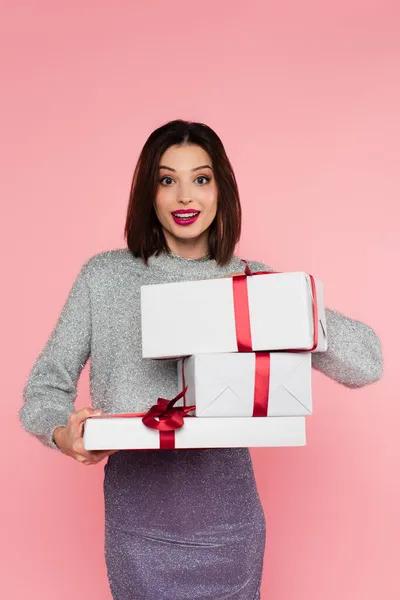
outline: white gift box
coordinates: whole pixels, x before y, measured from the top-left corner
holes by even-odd
[[[175,431],[175,448],[180,449],[241,447],[271,447],[304,446],[306,442],[305,417],[218,418],[210,419],[201,419],[194,417],[186,417],[183,427]],[[160,449],[160,433],[156,430],[146,427],[138,417],[120,417],[113,415],[103,417],[93,417],[86,419],[83,439],[86,450],[115,450]]]
[[[146,358],[172,358],[207,353],[225,353],[238,352],[237,328],[238,324],[235,319],[235,303],[233,278],[217,279],[161,284],[141,286],[142,356]],[[248,299],[249,326],[252,345],[247,351],[267,351],[295,349],[306,351],[312,349],[314,337],[313,310],[313,298],[310,276],[303,272],[252,275],[246,278]],[[327,347],[326,324],[322,284],[316,280],[318,321],[318,345],[315,351],[325,351]]]
[[[252,417],[256,398],[261,400],[265,416],[306,416],[312,414],[311,363],[311,353],[285,353],[275,352],[269,354],[269,377],[266,384],[262,376],[265,368],[262,364],[257,366],[255,353],[217,354],[200,354],[178,361],[178,386],[180,390],[187,385],[186,406],[195,405],[195,417]],[[262,373],[256,374],[256,368]],[[258,390],[255,394],[256,384]]]

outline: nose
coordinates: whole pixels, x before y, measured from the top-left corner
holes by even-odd
[[[184,205],[186,205],[192,202],[192,200],[191,198],[186,196],[187,197],[180,197],[179,202]]]
[[[191,203],[192,201],[192,193],[193,191],[190,183],[185,181],[181,181],[177,190],[178,192],[178,200],[180,204],[185,206]]]

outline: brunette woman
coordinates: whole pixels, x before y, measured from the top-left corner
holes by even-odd
[[[265,540],[265,523],[248,449],[225,449],[100,452],[85,452],[82,439],[82,424],[95,411],[114,413],[146,411],[159,396],[171,399],[178,393],[175,361],[154,361],[141,359],[140,285],[220,277],[243,271],[243,262],[233,254],[241,231],[241,210],[235,177],[221,140],[207,125],[177,120],[166,124],[153,132],[143,147],[134,174],[125,228],[127,248],[107,251],[94,256],[84,263],[68,297],[55,327],[33,367],[24,391],[24,404],[19,414],[24,428],[48,446],[58,450],[86,465],[96,464],[108,455],[104,483],[106,527],[105,551],[110,586],[114,600],[259,600]],[[327,309],[329,351],[313,354],[313,366],[345,386],[356,388],[376,382],[382,374],[382,359],[379,339],[369,326]],[[91,408],[73,411],[80,372],[90,356]],[[188,305],[184,314],[170,314],[177,327],[188,327],[195,316]],[[252,270],[271,270],[267,265],[249,261]]]

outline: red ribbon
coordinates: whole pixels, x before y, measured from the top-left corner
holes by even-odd
[[[175,449],[175,431],[184,425],[184,419],[190,411],[194,410],[196,406],[174,406],[177,401],[186,395],[187,388],[184,388],[174,399],[170,400],[158,397],[157,404],[152,406],[147,412],[118,414],[113,415],[114,418],[135,418],[142,417],[142,422],[146,427],[160,431],[160,449]],[[106,418],[110,416],[105,414],[95,418]]]
[[[241,275],[232,277],[234,309],[238,352],[252,352],[252,342],[250,317],[247,280],[247,276],[267,275],[280,273],[279,272],[269,271],[252,272],[249,267],[247,261],[242,261],[246,264],[244,275]],[[316,284],[313,276],[309,274],[311,284],[313,303],[313,343],[311,348],[297,349],[291,349],[285,350],[291,352],[312,352],[318,347],[318,320],[317,303]]]
[[[255,355],[255,377],[254,396],[253,417],[266,417],[268,414],[268,405],[270,382],[270,353],[257,352]]]
[[[252,343],[249,306],[247,279],[247,275],[241,275],[232,277],[233,289],[233,296],[235,319],[238,352],[252,352]]]
[[[152,406],[142,419],[143,423],[149,428],[158,430],[160,433],[160,449],[175,449],[175,430],[181,428],[184,424],[184,418],[190,411],[194,410],[195,406],[183,406],[178,407],[174,406],[179,399],[185,396],[187,388],[184,388],[175,398],[169,401],[163,398],[158,398],[156,405]]]
[[[255,352],[255,372],[254,395],[253,417],[266,417],[268,414],[268,405],[270,382],[270,352]],[[182,360],[182,384],[184,388],[181,394],[184,396],[184,402],[186,401],[185,396],[187,389],[185,382],[185,371],[184,367],[186,358]],[[188,411],[194,407],[188,407]]]

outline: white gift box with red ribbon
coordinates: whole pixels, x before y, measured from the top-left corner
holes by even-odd
[[[290,273],[255,273],[249,276],[149,285],[141,286],[142,357],[147,358],[173,358],[198,354],[264,351],[325,351],[327,347],[327,333],[322,284],[303,271]]]
[[[185,397],[185,405],[195,405],[195,417],[241,417],[306,416],[312,414],[311,353],[288,353],[275,352],[271,353],[201,354],[192,356],[178,362],[178,388],[182,389],[187,386]]]
[[[204,419],[186,416],[182,427],[173,432],[173,442],[163,448],[162,439],[163,432],[151,429],[144,425],[141,418],[131,416],[105,415],[101,417],[93,417],[86,420],[83,439],[85,448],[89,450],[121,450],[178,449],[220,448],[235,447],[281,447],[304,446],[306,441],[305,417],[225,418]]]

